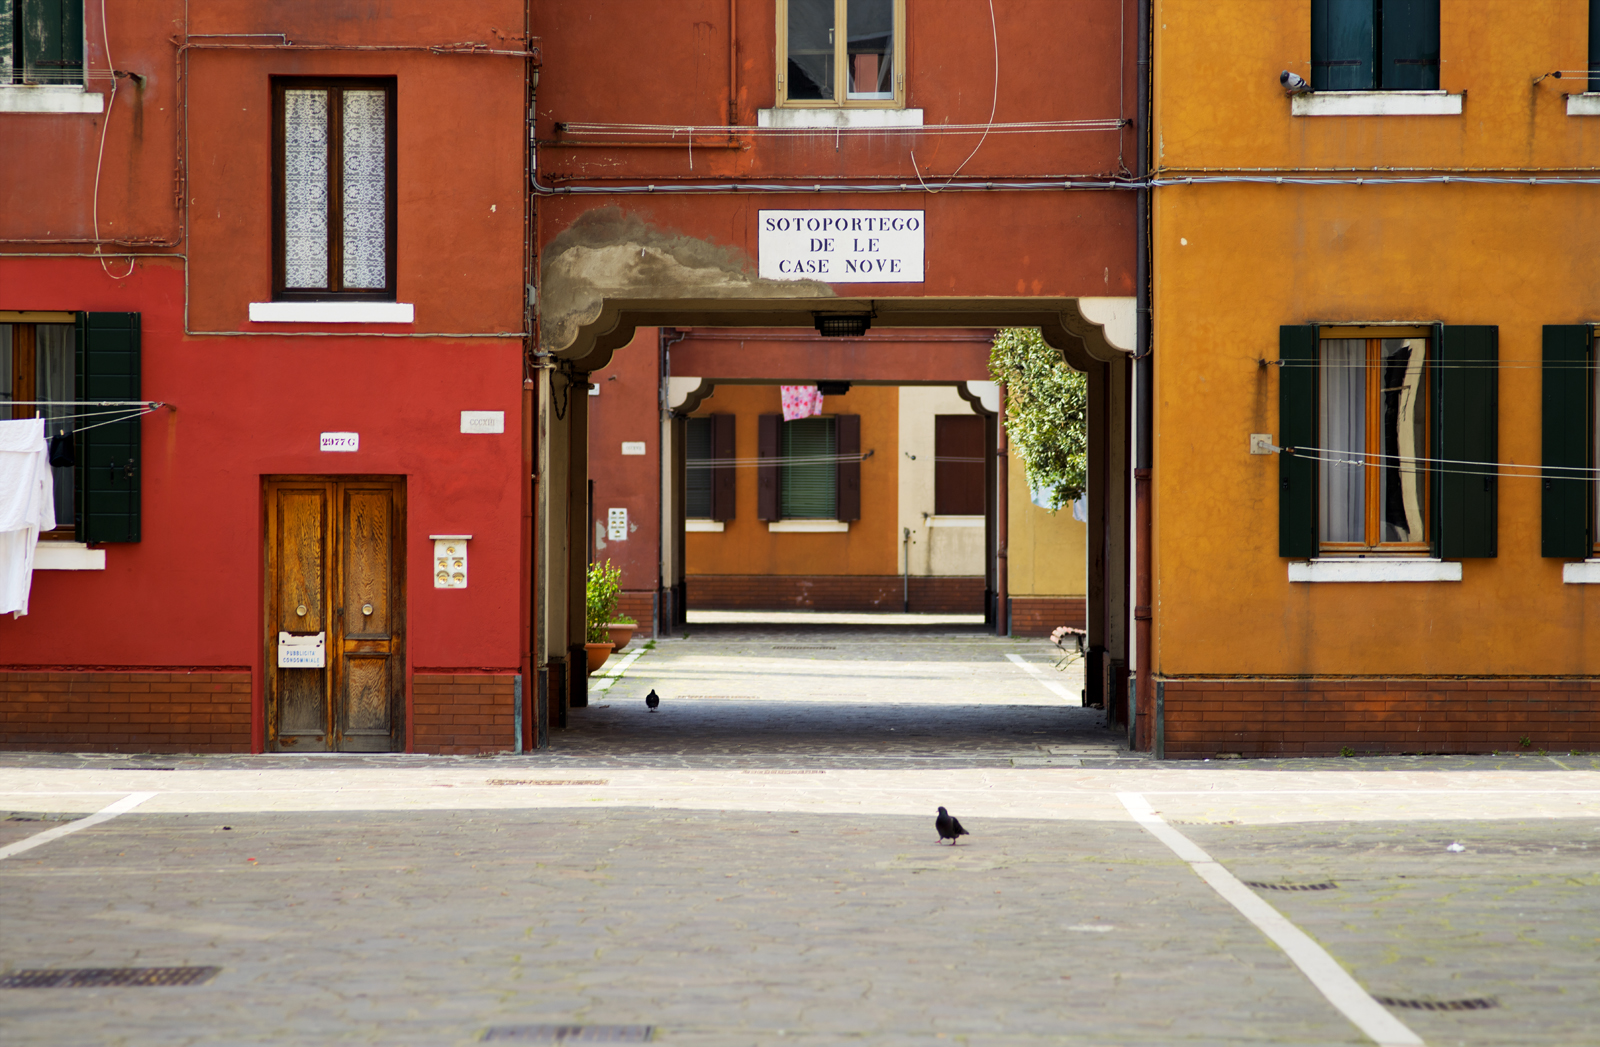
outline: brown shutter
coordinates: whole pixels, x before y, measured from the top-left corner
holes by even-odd
[[[782,420],[781,414],[761,414],[758,419],[758,451],[759,461],[757,469],[758,497],[757,515],[759,520],[772,521],[779,520],[779,443]]]
[[[980,415],[935,415],[935,515],[983,515],[985,510],[985,423]]]
[[[861,505],[861,467],[859,458],[861,447],[859,415],[838,415],[835,420],[837,465],[837,519],[843,521],[859,521]]]
[[[735,416],[731,414],[712,414],[711,418],[713,427],[712,440],[712,457],[718,462],[712,470],[711,519],[719,521],[734,520],[736,513],[736,469],[734,463],[736,455]]]

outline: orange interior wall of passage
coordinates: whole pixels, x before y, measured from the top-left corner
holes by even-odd
[[[859,414],[862,452],[874,452],[861,463],[861,517],[844,533],[771,533],[757,515],[756,467],[740,467],[736,481],[736,516],[721,533],[693,532],[686,534],[686,573],[690,575],[890,575],[898,573],[896,534],[898,486],[898,388],[891,386],[856,386],[844,395],[824,398],[824,414]],[[695,414],[728,413],[736,414],[736,456],[754,460],[758,454],[758,415],[782,411],[778,386],[723,385],[701,403]]]
[[[1600,672],[1600,587],[1562,584],[1561,561],[1540,556],[1540,483],[1535,479],[1499,479],[1498,558],[1464,560],[1461,583],[1290,584],[1278,547],[1278,466],[1276,457],[1247,454],[1249,433],[1280,433],[1278,369],[1259,362],[1278,358],[1279,324],[1371,319],[1499,326],[1499,460],[1535,464],[1541,459],[1541,327],[1600,320],[1600,287],[1588,266],[1571,262],[1600,253],[1600,200],[1590,187],[1330,187],[1284,191],[1248,186],[1208,186],[1157,193],[1155,238],[1168,262],[1157,267],[1155,526],[1158,672],[1169,673],[1336,674],[1551,674]]]

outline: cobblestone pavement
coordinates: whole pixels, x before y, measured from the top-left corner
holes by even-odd
[[[0,970],[211,965],[221,973],[193,987],[0,989],[0,1043],[11,1044],[470,1044],[536,1023],[651,1026],[659,1042],[692,1045],[1360,1044],[1370,1041],[1325,1000],[1289,958],[1128,813],[1118,794],[1142,794],[1163,818],[1313,938],[1428,1045],[1593,1044],[1600,999],[1600,776],[1593,758],[1559,754],[1163,764],[1123,753],[1094,711],[1071,707],[1004,656],[1014,653],[1050,672],[1046,646],[970,635],[893,635],[870,642],[697,629],[644,655],[544,753],[473,758],[339,756],[184,757],[0,753],[0,849],[140,791],[155,794],[128,813],[0,860]],[[931,815],[943,803],[972,831],[955,849],[935,843]],[[653,686],[666,701],[648,714],[638,697]]]

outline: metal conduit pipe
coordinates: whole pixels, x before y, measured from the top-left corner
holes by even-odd
[[[1152,720],[1154,708],[1151,674],[1152,603],[1151,598],[1151,507],[1153,378],[1150,273],[1151,216],[1149,187],[1140,187],[1136,200],[1137,255],[1136,260],[1135,435],[1134,478],[1135,505],[1133,630],[1135,647],[1135,746],[1142,751],[1150,748],[1153,737]],[[1139,0],[1138,116],[1136,173],[1141,181],[1148,179],[1150,148],[1150,65],[1153,0]]]

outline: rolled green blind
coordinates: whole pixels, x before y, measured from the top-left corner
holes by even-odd
[[[834,418],[808,418],[783,423],[782,435],[781,505],[783,518],[837,519],[837,471],[834,459],[836,451]]]

